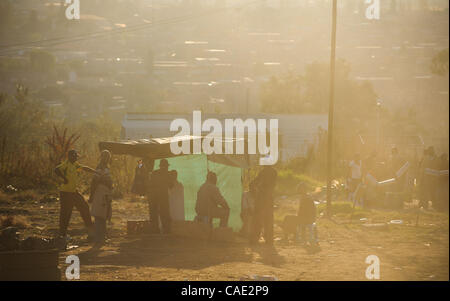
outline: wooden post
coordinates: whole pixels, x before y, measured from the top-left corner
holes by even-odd
[[[336,47],[336,34],[337,12],[337,0],[333,0],[332,7],[332,21],[331,44],[330,71],[329,111],[328,120],[328,140],[327,163],[327,213],[328,217],[331,217],[331,210],[332,192],[331,188],[332,176],[332,163],[333,141],[333,134],[334,112],[334,105],[335,83],[335,69]]]

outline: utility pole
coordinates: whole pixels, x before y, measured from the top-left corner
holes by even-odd
[[[247,117],[245,118],[248,118],[249,110],[249,104],[250,88],[248,87],[246,87],[246,111]]]
[[[377,148],[377,152],[380,152],[381,148],[380,146],[381,142],[381,136],[380,138],[381,128],[381,122],[380,118],[381,104],[382,104],[380,100],[377,100],[377,134],[376,138]]]
[[[328,140],[327,163],[327,216],[331,218],[331,212],[332,190],[331,191],[333,156],[333,139],[334,117],[335,76],[336,47],[336,34],[337,12],[337,0],[333,0],[332,5],[332,20],[331,43],[330,73],[329,104],[328,127]]]

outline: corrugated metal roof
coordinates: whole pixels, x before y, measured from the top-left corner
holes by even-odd
[[[239,119],[246,120],[247,118],[260,119],[278,119],[280,147],[281,160],[286,160],[293,157],[300,156],[305,156],[309,145],[317,143],[317,135],[319,132],[319,127],[326,130],[328,123],[328,116],[324,114],[322,115],[292,115],[270,114],[214,114],[206,113],[202,115],[202,121],[211,118],[219,119],[222,123],[226,119]],[[174,119],[183,118],[192,123],[192,114],[168,113],[128,113],[125,117],[122,123],[123,130],[122,139],[132,139],[173,136],[175,133],[170,131],[170,124]]]

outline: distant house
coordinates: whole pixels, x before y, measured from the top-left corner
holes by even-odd
[[[327,115],[303,115],[251,114],[247,115],[241,114],[210,114],[206,113],[202,115],[202,120],[213,118],[220,120],[224,125],[224,120],[228,118],[235,119],[239,118],[245,121],[247,118],[260,119],[278,119],[279,131],[279,142],[280,152],[279,156],[282,161],[295,157],[305,157],[310,146],[318,144],[318,136],[320,129],[326,129],[328,122]],[[152,113],[127,113],[122,122],[121,139],[128,140],[167,137],[177,134],[170,131],[170,124],[174,119],[183,118],[192,123],[192,114]]]

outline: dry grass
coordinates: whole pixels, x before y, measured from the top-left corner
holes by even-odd
[[[3,229],[9,227],[16,227],[20,229],[25,229],[29,227],[30,225],[26,217],[22,216],[13,216],[9,215],[7,216],[0,216],[0,229]]]
[[[104,248],[98,252],[88,252],[92,246],[86,242],[86,231],[79,213],[75,209],[69,227],[69,234],[72,239],[71,244],[79,247],[60,254],[60,268],[66,269],[65,258],[70,254],[78,254],[83,265],[81,280],[235,280],[251,275],[272,275],[281,280],[365,280],[366,260],[367,255],[377,255],[381,262],[381,280],[448,280],[449,223],[448,214],[431,211],[421,212],[418,226],[416,226],[417,211],[407,209],[398,211],[386,210],[362,210],[357,212],[365,215],[367,219],[366,223],[386,223],[392,220],[403,219],[403,225],[390,224],[385,231],[369,230],[362,226],[358,219],[353,214],[353,223],[350,223],[350,212],[345,204],[336,203],[334,219],[328,219],[320,216],[317,221],[320,244],[320,250],[314,250],[300,246],[291,241],[284,241],[281,229],[275,225],[275,250],[267,249],[263,245],[252,247],[244,240],[239,238],[233,243],[209,242],[173,236],[147,235],[132,237],[126,235],[127,219],[148,219],[148,204],[144,199],[126,199],[113,201],[113,224],[107,226],[110,240]],[[25,215],[31,226],[21,231],[21,236],[35,235],[45,237],[54,237],[58,232],[59,202],[18,202],[9,200],[8,204],[0,204],[0,209],[5,217],[14,216],[13,223],[17,223]],[[295,214],[298,204],[296,198],[277,199],[279,206],[275,214],[277,219],[281,219],[288,214]]]

